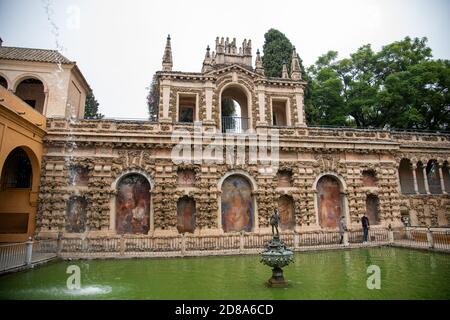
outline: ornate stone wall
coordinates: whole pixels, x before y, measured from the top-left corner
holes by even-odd
[[[378,205],[369,209],[378,213],[379,227],[400,226],[407,215],[421,225],[449,225],[450,199],[443,187],[442,194],[419,194],[403,195],[401,191],[398,170],[401,159],[410,159],[412,163],[427,163],[432,160],[439,164],[439,170],[444,170],[442,185],[450,187],[450,176],[447,171],[450,160],[450,135],[369,130],[306,127],[304,123],[303,92],[306,83],[300,80],[269,78],[236,64],[211,69],[202,73],[173,72],[169,70],[156,73],[160,83],[159,121],[76,120],[49,119],[42,170],[37,226],[39,235],[62,233],[79,238],[78,233],[70,233],[65,229],[69,200],[74,197],[82,197],[87,203],[85,234],[94,235],[115,235],[117,184],[127,174],[134,173],[142,175],[150,183],[150,229],[147,235],[154,236],[178,234],[177,202],[187,196],[195,201],[195,226],[194,235],[223,233],[221,205],[222,194],[221,184],[231,173],[240,175],[252,185],[253,211],[252,232],[261,233],[270,232],[269,219],[281,196],[288,196],[293,200],[295,227],[284,232],[325,231],[318,218],[318,180],[327,175],[340,182],[341,214],[346,215],[349,228],[360,228],[360,218],[367,212],[367,197],[375,198]],[[259,137],[274,129],[278,129],[278,165],[266,160],[253,163],[220,163],[202,160],[179,164],[171,154],[178,141],[171,136],[173,132],[183,128],[183,136],[193,135],[194,124],[177,122],[178,97],[180,93],[195,94],[198,118],[202,123],[202,132],[211,127],[216,134],[221,132],[221,120],[220,104],[222,91],[231,86],[247,97],[252,133]],[[285,99],[290,126],[272,128],[271,104],[273,99]],[[88,185],[74,185],[69,172],[74,166],[88,169]],[[180,171],[193,171],[193,181],[186,185],[179,182]],[[233,156],[250,154],[250,149],[247,144],[244,148],[233,146]],[[279,183],[277,172],[288,172],[291,181],[287,184]],[[192,149],[205,150],[210,140],[194,141]],[[367,185],[363,172],[372,171],[373,181]],[[130,205],[130,223],[138,210]],[[337,219],[337,213],[330,209],[331,219]],[[277,155],[270,153],[269,160]],[[227,146],[221,150],[226,154]]]

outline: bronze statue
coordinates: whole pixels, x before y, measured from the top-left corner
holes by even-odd
[[[270,219],[270,223],[272,227],[272,233],[275,237],[274,228],[276,229],[276,237],[279,237],[279,233],[278,226],[280,219],[280,217],[277,209],[275,209],[273,214],[272,214]]]

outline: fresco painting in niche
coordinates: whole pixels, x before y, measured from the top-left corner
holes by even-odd
[[[342,213],[342,201],[340,191],[340,185],[338,181],[334,178],[330,176],[323,176],[319,181],[317,185],[318,205],[319,222],[322,228],[336,228],[338,225],[338,221]]]
[[[67,232],[76,233],[81,233],[86,231],[86,220],[87,202],[85,198],[81,197],[70,197],[68,204],[66,220],[66,224],[65,228]]]
[[[75,166],[70,168],[70,181],[73,186],[88,186],[89,176],[89,172],[87,168],[79,167],[80,166]]]
[[[187,233],[185,232],[193,233],[195,229],[195,202],[193,198],[187,197],[182,197],[177,204],[177,229],[179,233]]]
[[[144,176],[137,174],[130,174],[121,179],[118,185],[116,201],[116,231],[120,234],[128,233],[135,234],[146,234],[149,230],[150,204],[150,184]]]
[[[222,226],[225,232],[251,231],[254,212],[253,202],[252,189],[248,181],[244,178],[240,176],[235,175],[226,178],[222,186],[221,206],[222,214]]]
[[[281,187],[291,187],[292,185],[291,173],[287,171],[280,171],[278,174],[278,186]]]
[[[375,225],[379,223],[379,199],[377,196],[373,195],[368,195],[366,199],[366,214],[368,218],[371,225]]]
[[[293,200],[291,197],[287,196],[281,196],[278,200],[278,206],[280,217],[280,226],[282,230],[290,230],[294,229],[295,225],[294,204]]]
[[[179,185],[188,186],[194,186],[195,180],[195,172],[192,170],[181,170],[179,171],[178,172],[178,183]]]

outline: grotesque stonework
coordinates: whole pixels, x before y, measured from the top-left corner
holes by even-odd
[[[340,216],[345,215],[349,228],[360,228],[360,218],[367,212],[374,228],[399,227],[406,216],[416,225],[450,225],[450,177],[448,163],[450,159],[450,136],[441,134],[396,132],[378,129],[368,130],[307,127],[305,121],[303,94],[306,83],[300,79],[296,69],[281,78],[267,78],[257,57],[256,69],[251,66],[251,42],[245,40],[242,48],[238,49],[235,42],[217,39],[215,52],[207,51],[201,73],[172,72],[172,53],[169,39],[166,46],[162,71],[157,73],[160,90],[159,121],[79,120],[49,119],[45,155],[43,160],[37,230],[41,236],[61,232],[74,236],[84,234],[94,235],[138,234],[161,236],[183,233],[204,234],[220,234],[226,232],[270,232],[269,218],[275,208],[280,209],[282,233],[335,230]],[[180,160],[174,150],[183,148],[181,142],[189,144],[188,152]],[[180,117],[180,108],[191,108],[189,117]],[[226,106],[224,95],[235,101],[233,107]],[[74,206],[73,199],[83,199],[85,206]],[[249,160],[255,150],[259,157],[256,162]],[[254,138],[259,141],[255,148],[249,141]],[[270,142],[263,146],[260,142],[268,137]],[[231,155],[232,161],[214,161],[226,158]],[[233,144],[223,143],[230,138]],[[276,148],[269,146],[275,140]]]

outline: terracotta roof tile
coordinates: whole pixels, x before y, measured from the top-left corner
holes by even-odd
[[[56,63],[69,64],[76,63],[71,61],[55,50],[39,49],[28,48],[12,47],[8,47],[2,46],[0,49],[0,59],[11,60],[30,61],[39,62]]]

